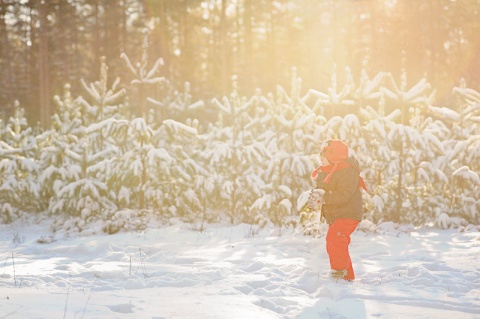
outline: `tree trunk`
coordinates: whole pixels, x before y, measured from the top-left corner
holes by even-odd
[[[396,194],[397,192],[396,205],[396,210],[394,213],[393,217],[393,221],[397,223],[400,223],[401,219],[403,203],[402,193],[403,189],[403,177],[405,173],[404,170],[404,145],[403,141],[400,142],[399,157],[399,165],[398,180]]]
[[[244,66],[241,71],[242,75],[238,80],[243,81],[244,85],[244,91],[251,94],[255,88],[256,82],[253,71],[253,54],[252,43],[253,39],[252,32],[252,0],[245,0],[244,5],[244,15],[243,19],[244,27],[244,49]],[[237,40],[240,41],[240,39]]]
[[[220,89],[223,95],[227,95],[229,90],[229,86],[230,80],[229,81],[230,68],[228,60],[229,60],[229,54],[228,54],[230,46],[227,43],[228,38],[227,35],[228,34],[227,29],[226,6],[227,6],[226,0],[222,0],[221,6],[220,19],[220,41],[219,46],[220,52],[220,60],[221,58],[220,65],[221,78]]]
[[[102,43],[101,34],[100,29],[101,31],[100,17],[99,6],[100,8],[99,0],[95,0],[95,3],[93,4],[94,8],[94,16],[95,22],[93,26],[93,31],[94,35],[93,44],[94,57],[93,66],[93,70],[96,71],[100,70],[100,58],[103,54],[102,53]]]
[[[7,27],[5,21],[5,15],[7,8],[8,3],[2,1],[0,4],[0,70],[1,74],[0,83],[0,104],[8,107],[13,107],[13,103],[14,97],[13,98],[14,89],[12,81],[13,77],[12,61],[10,44],[9,44]],[[2,109],[0,112],[0,118],[5,124],[7,116],[6,110]]]
[[[49,60],[48,53],[49,55],[48,34],[48,27],[46,7],[46,2],[40,0],[36,1],[38,11],[40,24],[39,31],[39,49],[38,60],[39,92],[39,102],[41,123],[43,127],[47,127],[50,121],[51,112],[49,100],[50,92]]]

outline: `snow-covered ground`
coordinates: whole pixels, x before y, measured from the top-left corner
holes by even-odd
[[[0,318],[169,318],[259,318],[263,319],[278,318],[480,318],[480,233],[476,231],[458,232],[458,230],[416,229],[383,224],[374,232],[356,231],[352,238],[351,253],[357,274],[356,282],[336,282],[328,278],[328,259],[325,249],[325,237],[315,238],[303,236],[299,230],[284,230],[281,235],[273,228],[260,230],[248,225],[209,225],[204,232],[193,231],[188,225],[177,223],[140,232],[123,233],[114,235],[64,236],[59,233],[50,244],[48,221],[32,225],[18,224],[0,225]]]

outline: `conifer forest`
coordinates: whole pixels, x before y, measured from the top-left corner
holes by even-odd
[[[70,227],[81,229],[101,219],[105,233],[146,228],[150,218],[177,218],[201,228],[207,223],[224,222],[289,227],[298,223],[297,196],[314,186],[309,173],[320,164],[319,149],[327,139],[343,139],[359,162],[369,191],[363,193],[365,218],[373,223],[384,221],[448,228],[480,224],[480,0],[117,0],[0,0],[0,222],[9,223],[27,213],[67,217]]]

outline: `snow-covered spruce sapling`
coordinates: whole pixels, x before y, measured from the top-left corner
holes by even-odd
[[[316,94],[319,98],[315,104],[314,112],[319,113],[327,118],[333,117],[337,115],[341,115],[350,113],[348,108],[353,106],[354,102],[352,99],[352,92],[353,88],[350,83],[345,83],[341,89],[339,87],[337,69],[336,65],[333,65],[333,71],[331,77],[331,83],[327,93],[316,92]]]
[[[277,173],[270,177],[271,182],[263,185],[261,187],[262,196],[257,199],[253,204],[250,209],[252,215],[255,216],[255,222],[264,227],[268,222],[272,222],[276,227],[281,228],[288,225],[292,220],[288,219],[292,212],[293,205],[290,199],[292,196],[292,191],[288,186],[280,184],[280,177]]]
[[[453,92],[457,97],[457,101],[459,105],[459,110],[458,127],[455,133],[463,137],[467,137],[471,132],[472,128],[471,126],[477,126],[477,130],[480,123],[480,92],[473,89],[467,87],[465,79],[461,78],[461,82],[459,87],[454,87]]]
[[[100,79],[94,82],[88,84],[82,79],[81,84],[82,82],[83,87],[88,95],[86,99],[81,99],[83,117],[85,126],[96,123],[108,118],[116,117],[122,109],[121,99],[125,96],[126,92],[125,88],[120,88],[120,80],[117,76],[109,89],[108,76],[108,67],[104,56],[101,60]]]
[[[194,102],[191,93],[191,86],[189,82],[185,82],[183,91],[176,90],[173,86],[167,85],[165,92],[161,99],[155,98],[147,98],[147,99],[151,106],[148,107],[149,111],[147,119],[147,123],[155,129],[165,120],[169,119],[184,123],[191,118],[200,119],[204,121],[209,121],[211,115],[205,107],[204,101],[200,100]]]
[[[430,90],[432,86],[424,79],[422,79],[409,89],[407,89],[407,76],[405,71],[403,71],[401,77],[400,85],[397,85],[391,73],[386,73],[385,79],[387,83],[387,86],[382,87],[381,90],[385,96],[387,101],[391,101],[398,106],[401,112],[401,124],[405,125],[409,125],[411,120],[414,115],[410,110],[410,108],[416,109],[414,108],[421,106],[425,109],[432,97]]]
[[[122,104],[116,104],[124,95],[125,89],[118,90],[119,80],[114,81],[111,89],[108,88],[107,66],[103,58],[100,73],[100,80],[90,84],[82,83],[88,95],[87,99],[80,97],[72,99],[68,85],[66,86],[63,98],[55,97],[58,110],[53,117],[52,128],[39,137],[42,143],[42,165],[45,169],[42,174],[41,179],[45,196],[49,196],[49,212],[55,214],[60,212],[75,216],[81,216],[84,221],[105,211],[113,208],[112,197],[106,183],[108,179],[108,169],[111,165],[113,156],[118,152],[116,136],[122,126],[118,119]]]
[[[271,205],[271,211],[264,211],[260,216],[266,217],[278,225],[286,224],[291,222],[291,214],[297,213],[291,210],[299,194],[305,190],[312,187],[309,175],[313,167],[309,154],[317,153],[319,142],[315,137],[316,130],[319,125],[319,117],[299,98],[301,83],[293,71],[291,97],[281,87],[277,87],[277,94],[275,99],[263,101],[267,109],[267,115],[273,119],[268,125],[265,130],[260,130],[253,133],[269,152],[271,159],[264,165],[262,178],[266,181],[265,192],[256,202],[253,206],[260,213],[259,209],[265,201],[275,204]]]
[[[360,109],[360,119],[363,124],[360,131],[362,136],[354,136],[350,137],[353,149],[361,167],[361,171],[362,175],[365,179],[372,194],[364,194],[365,200],[365,212],[368,219],[373,221],[377,221],[385,218],[391,212],[385,209],[385,205],[393,206],[394,201],[392,192],[386,190],[387,186],[391,188],[390,174],[385,174],[391,162],[393,153],[391,147],[388,143],[388,134],[393,126],[396,125],[395,120],[400,117],[400,111],[398,109],[387,115],[383,115],[382,110],[378,111],[369,105]]]
[[[54,186],[56,194],[50,203],[49,211],[53,214],[65,213],[74,216],[81,216],[82,220],[86,222],[91,221],[92,218],[99,217],[106,211],[115,209],[115,205],[110,201],[108,188],[104,180],[97,178],[98,171],[102,165],[98,165],[104,161],[109,161],[114,151],[113,149],[107,149],[96,153],[92,153],[85,137],[80,142],[80,147],[75,150],[68,148],[65,151],[65,165],[68,167],[69,175],[62,180],[56,180]]]
[[[477,176],[480,169],[480,93],[467,87],[464,79],[462,79],[459,87],[455,87],[453,91],[457,98],[457,107],[458,113],[453,110],[442,108],[436,108],[431,110],[452,129],[451,137],[443,142],[449,146],[446,157],[445,173],[449,176],[450,180],[449,187],[451,191],[451,200],[449,214],[448,218],[460,218],[474,224],[478,223],[480,217],[478,213],[480,205],[480,188],[478,187]],[[455,225],[459,223],[452,223]]]
[[[6,222],[11,222],[16,214],[22,211],[36,211],[38,208],[39,193],[38,176],[40,167],[37,158],[37,143],[35,137],[32,133],[32,128],[28,126],[27,120],[24,115],[24,110],[17,101],[15,104],[14,116],[10,117],[5,127],[5,131],[0,142],[0,209],[2,219]]]
[[[422,148],[416,151],[412,157],[416,168],[411,171],[412,181],[407,188],[407,196],[412,204],[411,210],[415,213],[411,218],[412,223],[418,225],[424,225],[427,221],[435,218],[436,213],[433,207],[445,207],[449,204],[447,199],[450,195],[448,187],[448,178],[444,172],[445,167],[449,165],[446,161],[446,153],[447,145],[442,135],[449,135],[448,130],[441,122],[434,121],[429,117],[423,120],[423,116],[417,115],[418,118],[422,118],[422,125],[414,125],[421,136],[424,143],[417,144]]]
[[[125,52],[121,54],[121,59],[123,59],[128,69],[134,77],[130,84],[138,87],[138,96],[134,105],[136,117],[141,117],[146,118],[147,113],[146,102],[148,98],[148,88],[153,85],[166,83],[166,78],[158,76],[159,69],[164,63],[162,58],[157,59],[153,66],[150,70],[147,69],[148,59],[148,30],[144,29],[144,38],[142,48],[142,56],[141,61],[133,65]]]
[[[128,126],[129,146],[128,150],[120,155],[115,161],[116,170],[112,172],[110,184],[115,190],[116,201],[119,208],[123,209],[152,210],[159,212],[163,215],[168,215],[169,207],[167,203],[167,197],[171,194],[174,187],[174,182],[172,176],[171,168],[174,164],[175,157],[171,155],[171,150],[167,149],[169,146],[165,137],[160,138],[155,136],[159,134],[150,127],[143,118],[136,118],[130,122]]]
[[[111,87],[108,87],[108,67],[103,56],[100,71],[100,80],[88,84],[82,79],[82,84],[88,96],[87,98],[79,97],[78,102],[81,106],[81,110],[83,125],[87,128],[94,124],[93,129],[90,129],[91,133],[89,137],[89,146],[93,152],[100,151],[110,147],[112,143],[108,138],[108,132],[101,127],[97,129],[96,125],[106,120],[114,119],[118,120],[122,119],[123,106],[122,101],[127,91],[123,88],[119,88],[120,83],[120,79],[116,78]]]
[[[393,221],[400,222],[404,209],[410,209],[409,199],[405,200],[403,193],[405,185],[407,172],[410,170],[413,163],[407,162],[410,158],[409,156],[412,152],[412,147],[423,143],[419,134],[412,127],[408,126],[415,115],[410,116],[409,113],[410,108],[414,109],[420,105],[426,105],[429,100],[428,92],[430,85],[424,78],[411,88],[407,90],[407,83],[406,72],[403,70],[400,85],[397,85],[392,75],[387,73],[386,77],[389,87],[382,87],[382,91],[388,100],[389,99],[399,106],[401,113],[401,123],[393,126],[388,134],[388,140],[392,149],[397,155],[397,160],[391,163],[395,166],[394,170],[398,172],[395,192],[396,196],[396,200],[395,211],[393,215]]]
[[[208,194],[203,184],[209,176],[208,168],[204,165],[199,155],[202,149],[199,139],[199,133],[197,129],[198,121],[189,121],[185,124],[184,124],[171,119],[163,121],[163,125],[155,132],[156,147],[162,146],[171,156],[170,166],[168,168],[168,174],[156,174],[157,178],[152,183],[158,186],[153,186],[153,188],[162,192],[164,214],[170,214],[175,213],[184,220],[188,222],[193,222],[197,221],[199,216],[205,219],[208,214],[207,203]]]
[[[405,187],[409,185],[411,181],[409,174],[414,166],[411,156],[415,151],[414,147],[419,140],[417,132],[409,127],[402,124],[395,124],[388,133],[387,138],[391,151],[392,156],[387,169],[389,178],[384,181],[385,190],[389,198],[386,202],[390,211],[386,216],[390,216],[391,220],[398,223],[408,221],[406,214],[411,208],[407,201],[405,191]]]
[[[480,193],[478,185],[480,185],[480,177],[478,171],[471,170],[468,166],[464,165],[457,169],[452,174],[452,185],[454,188],[452,199],[452,204],[453,216],[457,216],[474,225],[480,223],[480,216],[478,208],[480,203],[479,201]],[[477,136],[477,143],[480,144],[480,136]]]
[[[153,147],[151,143],[153,132],[143,118],[135,118],[129,123],[128,134],[132,140],[128,151],[123,154],[119,159],[118,166],[118,170],[114,173],[119,176],[116,178],[118,185],[123,185],[126,191],[116,196],[125,196],[124,203],[130,203],[129,207],[142,210],[145,208],[145,193],[148,177],[147,154]]]
[[[56,106],[56,110],[52,117],[51,123],[51,127],[37,136],[41,169],[39,177],[41,200],[42,206],[48,207],[49,201],[53,199],[56,191],[55,186],[57,180],[65,180],[70,174],[69,168],[65,159],[65,149],[75,149],[79,146],[79,141],[85,134],[85,129],[83,122],[81,108],[81,104],[78,99],[73,99],[70,89],[70,85],[66,84],[64,88],[63,96],[54,96],[54,101]]]
[[[265,164],[268,152],[262,144],[255,140],[254,133],[244,129],[244,125],[250,122],[251,116],[248,111],[256,104],[255,99],[246,100],[239,97],[235,89],[230,98],[224,97],[221,102],[214,98],[213,102],[220,110],[217,126],[210,126],[211,130],[208,134],[212,137],[207,141],[205,159],[210,167],[216,172],[223,206],[232,223],[237,219],[249,219],[248,211],[254,200],[260,196],[259,186],[262,182],[257,171],[261,165]],[[251,183],[253,178],[256,182]]]
[[[375,105],[379,105],[380,101],[383,97],[383,94],[381,90],[381,86],[383,83],[386,73],[384,72],[380,72],[372,79],[370,79],[364,65],[361,71],[360,76],[359,84],[356,85],[350,70],[348,67],[346,71],[347,79],[347,83],[351,89],[351,95],[357,110],[357,115],[359,115],[360,109],[368,106]]]

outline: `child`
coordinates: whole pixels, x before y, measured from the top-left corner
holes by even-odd
[[[332,277],[353,281],[355,277],[348,249],[350,241],[350,236],[355,229],[362,218],[362,196],[360,192],[360,187],[366,189],[365,184],[359,174],[360,170],[358,162],[355,158],[348,156],[348,147],[342,140],[329,140],[322,148],[320,153],[322,165],[312,172],[312,178],[316,180],[316,188],[312,192],[309,199],[309,204],[312,209],[322,204],[321,211],[329,226],[326,238],[326,248],[329,256],[332,273]]]

